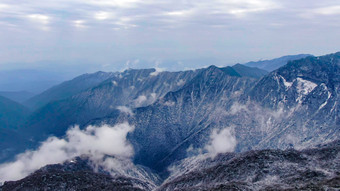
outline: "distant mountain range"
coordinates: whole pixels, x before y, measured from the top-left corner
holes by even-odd
[[[52,86],[62,82],[66,79],[63,75],[54,72],[35,70],[28,69],[24,70],[0,70],[0,91],[11,92],[26,91],[24,92],[40,93],[44,91]]]
[[[260,69],[266,70],[266,71],[270,72],[277,69],[286,64],[290,61],[301,59],[305,58],[309,56],[313,56],[314,55],[306,54],[301,54],[297,55],[289,55],[274,59],[270,60],[266,60],[254,61],[243,64],[250,67],[256,67]]]
[[[20,103],[22,103],[26,101],[35,95],[35,94],[30,92],[24,91],[0,91],[0,96],[6,97],[7,98],[13,101]]]
[[[24,124],[31,112],[29,109],[22,105],[4,97],[0,96],[0,151],[1,149],[0,156],[0,160],[6,160],[10,158],[14,155],[21,151],[26,149],[26,146],[29,146],[28,141],[24,135],[17,130],[23,128]]]
[[[161,72],[155,69],[130,69],[123,72],[86,74],[56,86],[28,100],[23,103],[34,111],[28,116],[24,114],[24,122],[9,132],[21,135],[17,145],[6,146],[14,152],[1,152],[1,161],[8,160],[13,154],[28,148],[35,148],[50,136],[63,137],[70,126],[77,124],[83,129],[90,125],[100,126],[105,123],[112,126],[125,122],[134,127],[134,131],[128,133],[127,140],[132,144],[134,152],[133,164],[149,170],[165,182],[161,186],[153,180],[147,183],[161,190],[188,189],[216,190],[221,189],[283,189],[290,186],[303,189],[326,187],[333,188],[339,181],[339,172],[331,169],[339,169],[339,161],[338,157],[340,133],[340,52],[317,57],[307,55],[300,55],[293,57],[285,57],[272,61],[272,67],[280,67],[271,72],[259,68],[239,64],[225,67],[210,66],[202,69],[176,72]],[[235,139],[231,146],[234,153],[218,155],[215,160],[196,158],[210,153],[207,145],[212,144],[212,136],[227,130],[228,139]],[[67,172],[46,168],[19,182],[8,183],[2,188],[17,188],[21,185],[27,185],[46,173],[49,177],[56,173],[62,177],[70,177],[71,182],[78,180]],[[129,180],[121,179],[133,190],[136,186],[135,179],[142,180],[134,175]],[[99,177],[105,177],[90,169],[89,177],[93,182]],[[107,179],[117,185],[123,183],[116,180]],[[168,171],[177,167],[185,171]],[[151,189],[138,183],[140,189]],[[104,181],[103,186],[114,189]],[[132,170],[136,174],[140,174],[140,170]],[[120,170],[119,175],[126,177]],[[229,143],[221,142],[224,146]]]
[[[62,83],[58,85],[52,87],[40,94],[30,98],[29,100],[26,100],[24,104],[29,107],[33,109],[37,109],[45,105],[50,102],[64,99],[88,89],[89,88],[94,87],[114,75],[114,73],[97,72],[93,74],[85,74],[68,81]]]
[[[20,104],[8,99],[4,97],[0,96],[0,127],[3,128],[11,129],[15,129],[19,128],[20,125],[23,125],[23,123],[26,119],[30,113],[30,110]]]

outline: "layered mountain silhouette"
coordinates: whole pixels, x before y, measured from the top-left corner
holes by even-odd
[[[4,97],[0,96],[0,128],[12,129],[16,129],[19,128],[26,119],[30,113],[30,110],[24,106],[18,103]]]
[[[50,136],[63,137],[69,127],[78,124],[82,130],[89,125],[99,126],[105,124],[113,126],[127,121],[135,129],[127,135],[128,142],[132,144],[134,152],[133,163],[151,171],[165,182],[161,185],[153,180],[147,180],[148,184],[161,190],[192,190],[200,189],[204,190],[235,189],[248,190],[284,188],[303,189],[327,187],[336,189],[339,182],[339,172],[331,169],[339,169],[338,144],[340,133],[340,108],[339,104],[340,74],[340,52],[318,57],[300,54],[297,58],[285,58],[288,63],[271,72],[238,64],[233,66],[223,67],[212,66],[197,70],[174,72],[163,72],[153,69],[130,69],[123,72],[86,74],[52,88],[24,103],[36,109],[15,132],[29,140],[29,144],[33,149]],[[204,157],[210,154],[207,145],[211,143],[213,132],[218,132],[228,129],[236,141],[234,153],[222,154],[212,157]],[[33,179],[38,179],[46,173],[49,178],[55,172],[63,180],[71,175],[66,171],[40,170],[20,182],[7,183],[2,188],[31,188]],[[89,172],[90,182],[82,186],[94,186],[91,182],[104,175],[93,169]],[[131,191],[136,188],[135,176],[129,176],[125,182]],[[7,160],[12,156],[2,151],[3,159]],[[72,175],[70,179],[72,184],[79,180]],[[108,181],[119,184],[112,176]],[[183,170],[169,171],[173,166]],[[114,188],[104,182],[104,188]],[[150,187],[136,186],[147,191]],[[23,146],[13,150],[23,151]],[[60,184],[56,182],[56,188],[61,189]]]
[[[252,62],[245,63],[246,66],[252,67],[256,67],[267,71],[270,72],[277,69],[286,64],[290,61],[301,59],[311,56],[313,56],[309,54],[300,54],[296,55],[289,55],[278,58],[277,58],[270,60],[250,61]]]

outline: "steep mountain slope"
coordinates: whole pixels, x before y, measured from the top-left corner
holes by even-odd
[[[59,136],[63,135],[68,127],[75,124],[83,124],[92,119],[103,117],[111,113],[119,113],[119,109],[123,111],[129,111],[129,108],[141,107],[152,103],[160,97],[164,95],[171,90],[175,90],[181,87],[197,73],[193,71],[177,72],[165,72],[159,73],[154,69],[135,70],[131,69],[122,73],[118,73],[95,87],[86,90],[67,99],[49,103],[40,109],[32,115],[27,125],[30,129],[26,129],[35,135],[38,133],[42,135],[53,134]]]
[[[174,161],[186,157],[186,150],[192,143],[197,147],[201,147],[209,138],[212,128],[224,127],[228,124],[221,124],[220,121],[224,116],[225,110],[222,108],[233,103],[244,90],[252,86],[257,80],[253,78],[243,77],[231,67],[221,68],[214,66],[209,66],[211,67],[201,70],[195,77],[179,90],[170,92],[150,106],[138,108],[134,110],[134,115],[127,116],[122,114],[119,116],[111,114],[111,118],[99,119],[93,122],[95,124],[105,123],[114,124],[122,121],[127,120],[136,127],[134,132],[128,137],[132,143],[136,152],[135,162],[142,164],[161,171],[168,165]]]
[[[252,78],[243,77],[232,68],[224,68],[210,67],[202,71],[182,88],[177,91],[170,92],[150,106],[134,109],[134,116],[119,115],[115,114],[103,119],[97,119],[94,124],[106,123],[113,124],[127,120],[136,126],[135,130],[129,137],[136,151],[135,162],[142,164],[161,171],[170,164],[177,160],[185,158],[189,147],[196,149],[203,148],[209,141],[209,135],[216,129],[220,130],[230,128],[237,141],[235,151],[239,152],[254,149],[277,148],[303,148],[339,139],[340,134],[339,115],[339,53],[318,57],[311,57],[293,62],[267,75],[257,82]]]
[[[202,156],[199,163],[195,163],[193,158],[188,158],[180,165],[175,168],[182,172],[170,178],[157,190],[336,190],[340,188],[340,142],[336,141],[328,145],[320,146],[320,148],[308,149],[300,151],[292,150],[267,150],[253,151],[237,154],[222,154],[214,158]]]
[[[245,100],[252,100],[265,108],[276,112],[280,114],[284,120],[279,120],[280,124],[272,125],[271,130],[272,135],[261,141],[260,147],[266,145],[269,147],[276,145],[280,148],[284,148],[290,145],[301,146],[306,146],[312,144],[320,144],[327,140],[334,140],[338,138],[340,134],[340,108],[339,104],[340,98],[340,53],[337,53],[319,57],[309,57],[305,59],[294,61],[262,78],[249,92]]]
[[[28,109],[20,104],[1,96],[0,97],[0,128],[15,129],[16,129],[20,126],[30,113],[29,109]]]
[[[115,75],[114,73],[96,72],[97,73],[89,74],[85,74],[68,81],[64,82],[49,89],[40,94],[33,97],[25,102],[25,105],[33,109],[36,109],[41,107],[52,101],[55,101],[65,99],[81,92],[89,88],[94,87],[100,83],[114,76]]]
[[[108,116],[133,116],[132,111],[136,108],[142,108],[136,110],[144,110],[142,106],[148,106],[164,96],[169,92],[175,92],[181,90],[180,100],[184,94],[193,91],[193,88],[203,88],[205,93],[209,93],[209,101],[212,101],[211,97],[215,96],[214,89],[223,88],[229,89],[235,91],[242,89],[245,83],[253,82],[257,79],[251,78],[245,80],[241,79],[241,73],[247,76],[252,76],[260,77],[263,71],[243,66],[237,67],[237,71],[232,67],[218,68],[213,66],[206,69],[193,71],[175,72],[164,72],[158,73],[155,69],[135,70],[128,70],[122,73],[118,73],[95,87],[86,90],[67,99],[50,103],[45,106],[33,114],[27,124],[27,128],[24,131],[37,141],[45,139],[47,135],[51,134],[59,136],[62,136],[70,125],[78,124],[85,125],[91,120]],[[206,100],[201,100],[199,93],[197,91],[195,99],[204,105]],[[216,79],[210,79],[208,72],[214,72],[216,69]],[[183,118],[180,125],[185,125],[189,123],[190,119]],[[221,83],[221,87],[213,87],[213,83]],[[143,116],[136,115],[137,120],[143,121]],[[194,112],[189,103],[187,110]],[[199,115],[204,116],[205,109],[203,109]],[[177,113],[176,108],[172,108],[171,112]],[[164,107],[164,102],[159,105]],[[220,98],[218,94],[215,100]],[[170,144],[169,148],[174,145]],[[171,94],[167,96],[171,98]],[[194,108],[199,110],[202,108]],[[164,115],[168,115],[165,111]]]
[[[254,67],[265,70],[269,72],[270,72],[277,69],[286,64],[290,61],[301,59],[305,58],[313,55],[307,54],[301,54],[297,55],[291,55],[285,56],[278,58],[270,60],[266,60],[254,62],[254,61],[243,64],[250,67]]]

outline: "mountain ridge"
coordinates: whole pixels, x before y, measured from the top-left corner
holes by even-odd
[[[245,65],[251,67],[256,67],[260,69],[263,69],[269,72],[273,71],[288,63],[289,61],[302,59],[314,55],[308,54],[300,54],[296,55],[289,55],[276,58],[269,60],[252,61],[244,64]]]

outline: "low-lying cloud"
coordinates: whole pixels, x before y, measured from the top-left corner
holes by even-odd
[[[81,155],[88,155],[92,161],[104,161],[104,157],[108,155],[111,156],[130,159],[134,153],[133,148],[126,138],[128,133],[134,130],[134,127],[129,125],[127,122],[113,126],[105,125],[99,127],[93,126],[88,126],[85,130],[81,130],[78,126],[73,127],[68,130],[65,138],[61,139],[56,137],[51,137],[44,141],[38,149],[34,151],[26,151],[25,153],[19,154],[14,162],[7,163],[0,165],[0,182],[20,179],[26,176],[44,166],[50,164],[61,163],[65,161]]]
[[[154,103],[157,99],[157,94],[153,92],[152,94],[151,92],[151,94],[147,96],[145,95],[141,95],[137,97],[134,101],[134,107],[140,107],[150,104]]]
[[[118,106],[117,108],[120,112],[128,114],[132,116],[134,115],[133,111],[128,107],[124,106]]]
[[[231,128],[226,128],[221,130],[215,129],[213,130],[211,135],[210,136],[210,140],[206,146],[205,147],[205,148],[212,157],[216,156],[217,154],[229,152],[233,152],[235,148],[237,143],[236,138],[233,134]]]

